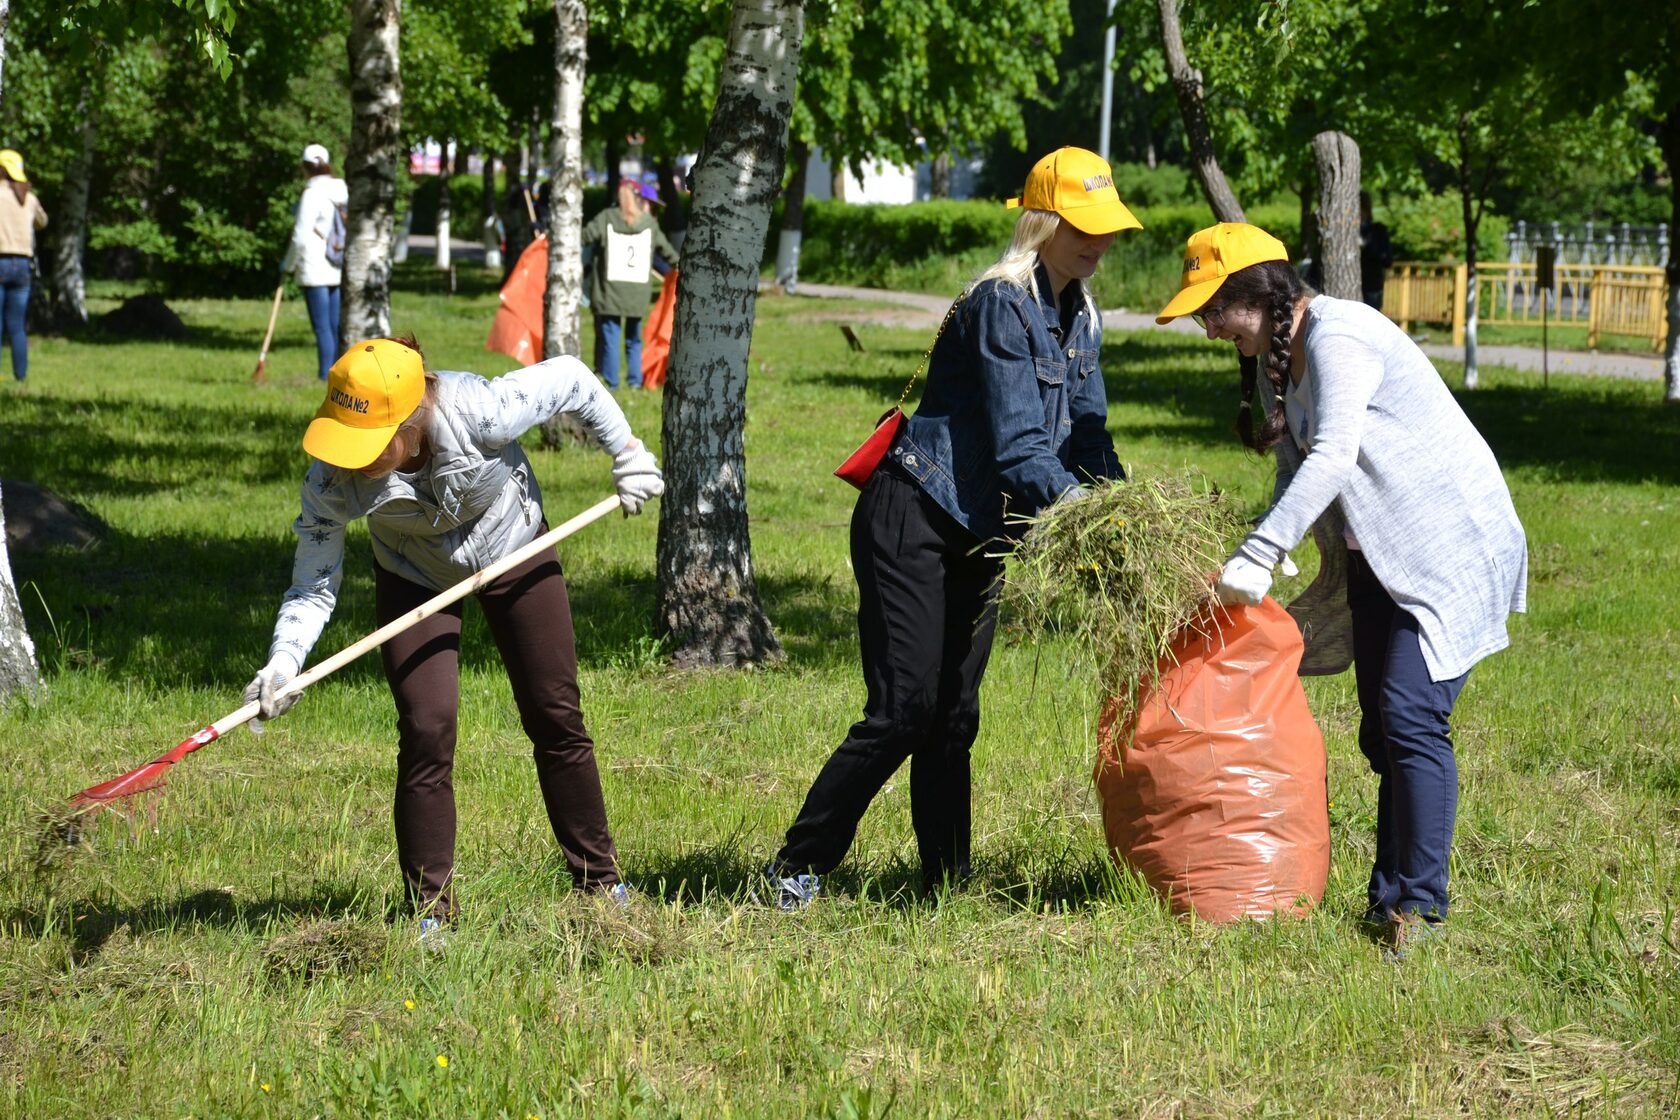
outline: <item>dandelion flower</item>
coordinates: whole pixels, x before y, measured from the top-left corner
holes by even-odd
[[[445,1055],[440,1054],[436,1056],[436,1062],[439,1068],[446,1069],[449,1064],[449,1058]]]
[[[270,1083],[263,1082],[260,1087],[264,1093],[270,1093],[272,1090]]]
[[[405,999],[404,1004],[404,1008],[411,1011],[415,1009],[415,1002],[411,999]]]

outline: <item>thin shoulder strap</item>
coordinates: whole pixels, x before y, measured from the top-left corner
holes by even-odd
[[[944,331],[962,302],[960,295],[949,308],[933,340],[916,369],[911,376],[899,398],[895,407],[900,409],[908,398],[917,380],[926,369],[932,353]]]

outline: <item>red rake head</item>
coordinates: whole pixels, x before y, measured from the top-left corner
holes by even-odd
[[[71,809],[90,812],[110,805],[117,800],[131,797],[159,787],[165,783],[170,767],[186,755],[215,740],[219,735],[213,725],[201,730],[179,744],[166,754],[142,766],[113,779],[88,787],[70,798]]]

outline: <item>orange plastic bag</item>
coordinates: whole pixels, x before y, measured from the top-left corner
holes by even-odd
[[[539,235],[522,253],[501,290],[499,307],[485,345],[487,350],[503,353],[525,366],[542,360],[544,327],[543,302],[547,279],[547,235]]]
[[[1221,611],[1207,636],[1191,634],[1173,648],[1177,661],[1141,699],[1135,728],[1122,725],[1119,702],[1110,699],[1099,722],[1095,781],[1102,799],[1105,833],[1114,855],[1136,868],[1179,914],[1193,912],[1201,920],[1219,922],[1307,911],[1322,899],[1329,867],[1326,757],[1321,732],[1312,717],[1297,672],[1303,649],[1298,626],[1279,604],[1268,598],[1259,606]]]
[[[663,279],[662,287],[651,312],[645,319],[643,324],[642,387],[650,390],[661,386],[665,383],[674,321],[674,306],[677,288],[678,270],[672,269]]]

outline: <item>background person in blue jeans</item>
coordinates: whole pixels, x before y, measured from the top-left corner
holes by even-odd
[[[0,150],[0,172],[7,181],[5,188],[0,188],[0,324],[5,342],[10,345],[14,378],[21,383],[28,378],[28,345],[26,331],[27,307],[31,290],[35,231],[46,226],[47,216],[25,175],[22,157],[15,149]]]
[[[319,380],[327,380],[330,369],[339,354],[341,266],[328,259],[328,245],[335,207],[347,204],[347,184],[333,175],[326,147],[312,143],[303,150],[301,170],[307,182],[298,206],[292,238],[280,270],[283,277],[295,271],[316,339]]]
[[[1272,507],[1222,568],[1216,590],[1226,604],[1258,604],[1270,586],[1272,570],[1334,503],[1345,517],[1349,562],[1347,602],[1352,615],[1361,748],[1379,777],[1376,855],[1368,886],[1367,920],[1380,926],[1395,957],[1403,956],[1409,943],[1438,932],[1448,913],[1448,865],[1459,791],[1449,718],[1473,664],[1507,645],[1506,616],[1526,609],[1526,539],[1497,462],[1426,356],[1393,322],[1365,303],[1314,294],[1289,265],[1283,243],[1250,224],[1224,223],[1193,234],[1187,245],[1181,290],[1158,315],[1158,323],[1193,314],[1209,338],[1231,341],[1240,355],[1242,396],[1237,430],[1249,448],[1277,451],[1278,471]],[[1256,426],[1253,401],[1256,385],[1279,401]]]
[[[842,861],[870,802],[906,758],[911,759],[911,810],[926,891],[965,880],[970,870],[970,751],[979,729],[979,688],[992,645],[1002,561],[1019,522],[1078,489],[1082,481],[1121,477],[1121,468],[1106,426],[1106,394],[1099,366],[1101,319],[1085,285],[1119,230],[1141,227],[1117,196],[1107,162],[1083,149],[1063,148],[1038,161],[1014,205],[1024,206],[1007,249],[960,297],[933,347],[924,398],[859,498],[851,523],[851,556],[860,596],[858,615],[862,664],[868,692],[865,713],[820,772],[769,871],[773,893],[782,909],[800,909],[820,893],[821,877]]]
[[[678,254],[659,227],[650,206],[660,202],[656,187],[627,178],[619,181],[616,206],[601,211],[585,226],[582,236],[583,263],[588,277],[590,303],[595,332],[595,369],[611,390],[619,387],[619,360],[621,341],[626,352],[625,382],[631,389],[642,386],[642,351],[641,324],[653,297],[652,275],[667,275],[678,261]]]

